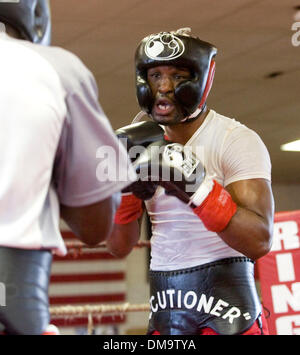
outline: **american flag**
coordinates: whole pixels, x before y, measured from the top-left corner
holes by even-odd
[[[53,260],[49,291],[50,301],[50,306],[63,306],[67,305],[76,306],[107,304],[120,304],[126,302],[126,266],[125,259],[116,258],[109,253],[105,248],[83,248],[80,252],[76,254],[70,252],[64,257],[55,256]],[[77,334],[82,327],[87,327],[88,320],[87,317],[72,317],[61,318],[53,316],[50,323],[57,326],[62,334]],[[104,314],[99,317],[97,316],[93,317],[93,326],[117,326],[126,321],[125,315],[110,315]],[[66,243],[75,242],[79,241],[69,230],[63,230],[62,234]]]

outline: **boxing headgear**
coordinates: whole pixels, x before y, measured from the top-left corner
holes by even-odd
[[[51,39],[51,29],[50,8],[48,0],[0,0],[0,21],[9,24],[19,32],[24,40],[25,39],[35,43],[46,45],[50,45]]]
[[[172,66],[187,67],[191,72],[192,78],[181,83],[176,87],[174,92],[176,101],[180,105],[185,117],[191,117],[196,111],[200,112],[204,106],[212,84],[215,68],[214,58],[217,53],[216,46],[186,34],[181,30],[174,32],[161,32],[157,34],[152,34],[144,38],[139,44],[135,54],[136,74],[136,90],[138,102],[142,110],[150,114],[152,110],[154,99],[151,89],[147,81],[147,70],[152,67],[165,65]],[[182,29],[186,31],[191,29]]]

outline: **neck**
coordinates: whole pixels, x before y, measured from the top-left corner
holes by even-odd
[[[170,141],[178,143],[185,145],[186,143],[203,123],[209,111],[207,108],[201,112],[197,119],[190,122],[185,122],[177,124],[178,125],[165,126],[165,131]]]

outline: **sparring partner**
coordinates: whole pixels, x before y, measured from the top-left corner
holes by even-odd
[[[271,165],[268,151],[259,136],[244,125],[207,108],[206,102],[213,80],[217,50],[215,46],[191,35],[189,29],[181,29],[174,32],[163,32],[148,36],[141,41],[137,48],[135,57],[137,97],[140,107],[153,119],[153,136],[149,126],[151,122],[141,122],[118,129],[117,134],[123,139],[127,136],[131,146],[144,144],[145,148],[136,159],[132,156],[139,180],[123,191],[122,201],[116,216],[114,230],[107,242],[111,252],[115,255],[127,255],[136,243],[140,234],[138,221],[143,212],[143,201],[152,224],[150,276],[150,302],[151,310],[148,334],[175,334],[179,335],[212,334],[234,335],[241,334],[269,334],[254,281],[254,261],[269,252],[271,246],[274,206],[271,188]],[[157,142],[151,143],[151,136],[158,138]]]
[[[114,215],[120,201],[120,191],[136,178],[125,148],[121,147],[98,101],[97,87],[93,75],[75,55],[62,49],[49,46],[51,33],[50,10],[47,0],[0,1],[0,20],[1,24],[0,43],[0,97],[0,145],[1,149],[0,180],[0,282],[5,290],[5,304],[0,307],[0,329],[6,334],[43,334],[49,324],[48,295],[48,284],[53,253],[65,256],[66,250],[59,228],[60,215],[80,240],[89,245],[95,245],[104,240],[111,232]],[[114,149],[118,166],[111,160],[99,160],[96,155],[98,149],[106,145]],[[122,178],[115,181],[105,181],[105,169],[123,171]]]

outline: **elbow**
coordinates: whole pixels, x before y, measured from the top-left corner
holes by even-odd
[[[111,234],[114,221],[114,215],[119,203],[119,194],[116,194],[102,201],[89,205],[78,207],[73,207],[61,205],[61,216],[68,225],[72,231],[82,242],[91,247],[95,246],[107,239]]]
[[[102,233],[90,233],[82,232],[84,233],[79,233],[79,235],[78,235],[80,240],[89,247],[94,247],[101,243],[105,241],[106,235],[101,232]]]
[[[99,236],[93,236],[89,235],[87,236],[81,236],[80,239],[86,246],[90,247],[94,247],[98,245],[99,244],[105,240],[103,238],[99,238]]]
[[[90,228],[84,228],[78,232],[78,236],[80,240],[88,246],[90,247],[94,247],[100,243],[104,242],[108,238],[111,233],[112,229],[112,223],[113,222],[99,225],[93,225],[92,224]]]
[[[262,244],[260,252],[260,256],[259,254],[258,258],[262,257],[266,255],[271,251],[272,245],[272,238],[270,235],[270,238],[263,243]]]
[[[271,226],[266,227],[263,238],[261,243],[260,252],[260,256],[258,257],[262,257],[264,256],[270,252],[272,248],[273,236],[273,224],[269,225]]]
[[[270,231],[266,231],[263,236],[256,245],[256,247],[254,251],[253,250],[252,255],[248,255],[252,260],[256,260],[266,255],[271,251],[272,245],[272,232]]]
[[[109,237],[106,241],[106,245],[109,252],[114,256],[119,258],[123,258],[130,254],[139,239],[139,228],[137,220],[127,224],[118,225],[120,224],[114,224],[113,231]]]
[[[115,257],[119,258],[123,258],[129,255],[133,248],[133,246],[125,245],[117,244],[112,241],[109,238],[106,243],[107,249],[111,255],[112,254]]]
[[[108,250],[114,257],[119,258],[123,258],[127,256],[130,252],[131,251],[127,251],[118,249],[108,248]]]
[[[256,249],[253,253],[248,255],[251,259],[255,261],[256,260],[268,254],[271,249],[267,244],[263,244],[265,245],[260,245],[260,247]]]
[[[104,242],[108,239],[112,232],[114,223],[114,215],[119,203],[119,194],[116,194],[109,198],[103,201],[97,205],[97,209],[90,214],[92,215],[86,217],[85,223],[80,224],[80,232],[79,230],[80,239],[86,244],[91,247],[95,246],[100,243]]]

